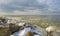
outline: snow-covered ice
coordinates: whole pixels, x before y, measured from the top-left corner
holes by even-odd
[[[38,33],[33,35],[35,36],[39,36],[43,33],[39,32],[36,28],[27,27],[24,27],[24,29],[17,32],[13,33],[14,34],[10,36],[25,36],[27,32],[31,32],[29,31],[33,32]]]

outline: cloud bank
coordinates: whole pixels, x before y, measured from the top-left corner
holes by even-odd
[[[0,11],[2,11],[0,13],[2,13],[2,12],[5,13],[17,15],[60,15],[60,0],[0,0]]]

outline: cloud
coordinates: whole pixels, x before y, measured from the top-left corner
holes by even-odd
[[[12,13],[10,14],[13,15],[23,15],[21,14],[26,15],[40,15],[40,11],[36,10],[34,10],[22,11],[17,10]]]
[[[12,13],[8,14],[11,15],[23,15],[21,14],[26,15],[58,15],[56,14],[60,15],[60,11],[59,13],[55,12],[51,13],[53,12],[44,12],[43,10],[43,12],[38,9],[34,10],[22,11],[17,10]]]
[[[24,11],[22,10],[34,9],[35,8],[44,9],[46,6],[42,4],[40,4],[35,0],[25,0],[27,1],[23,0],[24,1],[18,0],[14,0],[14,1],[7,4],[1,4],[1,6],[0,6],[2,10],[6,11],[10,11],[19,10]],[[28,8],[30,7],[35,7],[33,8]],[[20,2],[19,3],[19,1],[20,1]]]
[[[12,14],[12,13],[16,13],[16,12],[13,12],[17,10],[18,10],[17,13],[21,13],[22,14],[22,13],[31,13],[32,16],[34,14],[36,15],[38,14],[39,15],[39,14],[59,14],[60,13],[60,4],[59,3],[60,3],[60,0],[0,0],[0,10],[5,13],[7,12],[7,13],[11,13]],[[36,12],[34,10],[36,10]],[[34,12],[32,12],[32,11],[34,11]],[[31,11],[31,10],[33,10]],[[32,13],[34,13],[32,14]],[[38,10],[37,10],[38,9]],[[19,11],[19,12],[18,12]],[[28,11],[28,12],[27,11]],[[39,12],[38,12],[39,11]]]
[[[0,16],[8,14],[9,13],[1,12],[0,10]]]

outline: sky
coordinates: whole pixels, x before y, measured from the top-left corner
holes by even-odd
[[[60,15],[60,0],[0,0],[0,15]]]

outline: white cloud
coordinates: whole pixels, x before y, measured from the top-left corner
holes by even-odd
[[[58,5],[57,6],[55,4],[57,4],[58,2],[56,2],[57,0],[56,1],[55,0],[0,0],[0,10],[4,11],[4,12],[1,12],[2,14],[13,14],[16,15],[17,13],[18,15],[40,15],[43,14],[43,15],[46,15],[46,14],[56,14],[56,13],[52,13],[56,11],[56,12],[59,12],[60,11],[60,7],[58,7],[60,4]],[[39,9],[39,10],[36,10],[36,9]],[[59,13],[57,13],[58,15]],[[25,12],[25,11],[27,11]],[[55,3],[56,2],[56,3]],[[53,5],[54,4],[54,5]],[[56,10],[57,9],[57,10]]]
[[[17,15],[40,15],[40,11],[38,10],[34,10],[22,11],[17,10],[12,13],[10,14]]]
[[[0,0],[0,4],[7,4],[12,2],[12,0]]]
[[[35,10],[34,10],[22,11],[17,10],[10,14],[17,15],[60,15],[59,13],[55,12],[56,13],[52,12],[47,12],[49,11],[45,12],[41,11],[37,9]]]
[[[0,11],[0,16],[5,15],[7,15],[9,13],[1,12]]]

